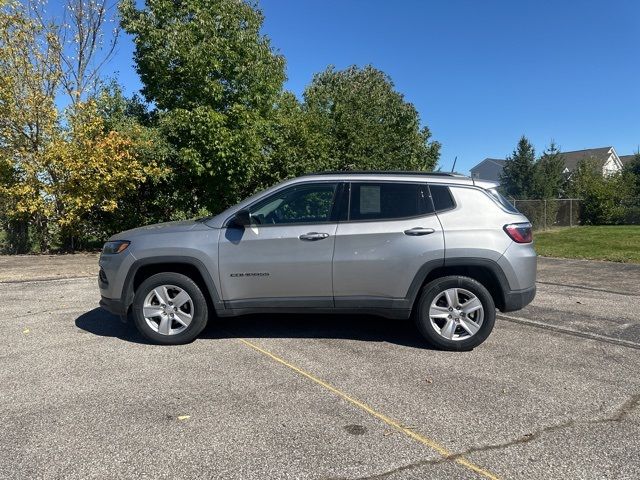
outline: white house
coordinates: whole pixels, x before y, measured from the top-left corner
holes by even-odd
[[[620,157],[616,152],[613,146],[565,152],[560,152],[565,163],[565,168],[564,172],[569,175],[577,166],[580,161],[585,160],[590,160],[595,162],[602,170],[602,174],[606,175],[620,171],[625,163],[633,159],[634,155],[628,155]],[[495,181],[499,181],[502,170],[507,160],[501,159],[487,158],[482,161],[470,169],[472,178]]]
[[[590,149],[567,152],[560,152],[565,163],[565,168],[564,173],[569,174],[577,167],[578,163],[584,160],[589,160],[595,162],[598,167],[602,169],[602,174],[606,175],[621,171],[623,164],[616,152],[614,147],[605,147]]]

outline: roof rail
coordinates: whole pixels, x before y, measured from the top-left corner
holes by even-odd
[[[412,171],[405,171],[393,170],[385,171],[381,170],[359,171],[348,170],[346,171],[329,171],[313,172],[305,174],[305,176],[310,175],[387,175],[412,175],[431,176],[454,177],[462,177],[466,178],[467,176],[458,173],[440,172]]]

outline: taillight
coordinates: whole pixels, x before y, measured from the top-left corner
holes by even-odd
[[[517,243],[528,243],[532,242],[532,225],[529,223],[517,223],[513,224],[508,224],[503,227],[504,230],[511,239]]]

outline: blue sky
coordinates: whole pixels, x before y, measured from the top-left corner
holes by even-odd
[[[520,135],[525,134],[540,152],[553,138],[565,151],[612,145],[620,155],[633,153],[640,144],[640,2],[633,0],[596,1],[582,0],[533,1],[463,0],[440,1],[398,0],[260,0],[265,17],[264,33],[270,36],[273,46],[287,58],[287,88],[300,95],[314,74],[332,64],[338,67],[371,64],[389,74],[399,92],[417,107],[423,122],[443,145],[440,164],[444,170],[450,170],[454,157],[459,157],[456,170],[464,172],[485,157],[503,158],[513,150]],[[123,38],[117,57],[110,66],[129,92],[136,91],[140,85],[132,65],[131,39]]]

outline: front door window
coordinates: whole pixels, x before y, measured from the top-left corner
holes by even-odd
[[[298,185],[281,191],[274,194],[250,208],[252,221],[259,225],[304,224],[317,224],[331,221],[332,212],[337,184],[333,183]]]

